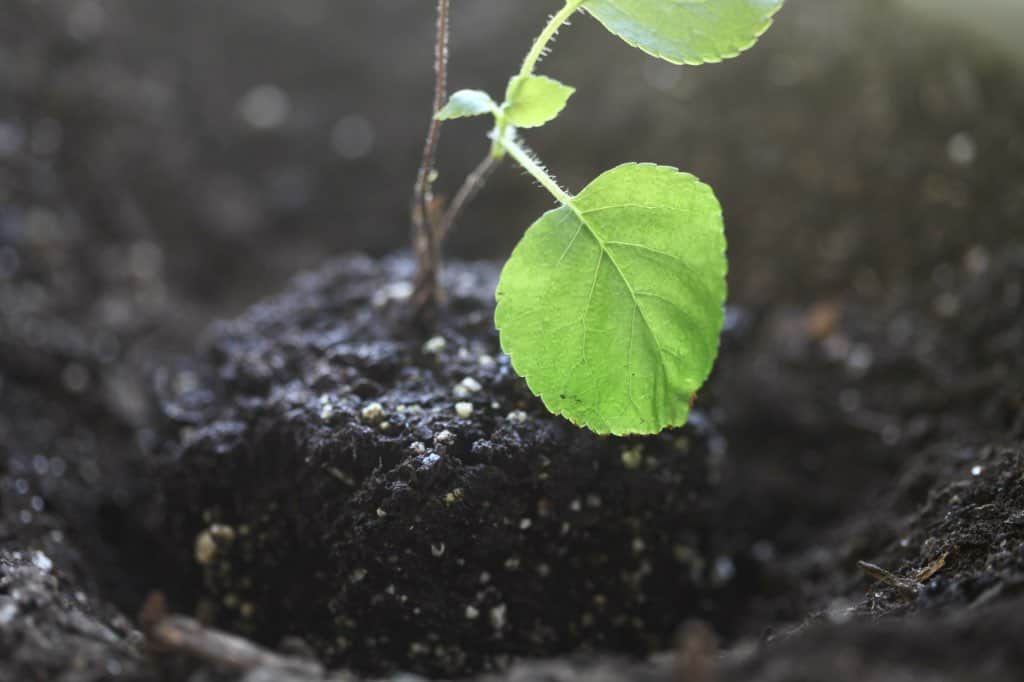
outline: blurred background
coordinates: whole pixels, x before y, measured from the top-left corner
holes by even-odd
[[[66,352],[119,353],[118,339],[158,329],[187,341],[214,316],[231,314],[334,254],[356,249],[379,255],[405,247],[408,229],[407,207],[430,108],[433,2],[424,0],[0,0],[0,325],[26,346],[72,344]],[[564,184],[576,191],[598,173],[625,160],[654,161],[692,171],[715,187],[727,213],[734,302],[804,301],[843,292],[879,298],[917,277],[941,277],[943,264],[975,258],[1024,234],[1024,3],[1014,0],[789,0],[772,31],[748,55],[719,65],[685,69],[658,62],[626,46],[583,15],[563,34],[541,70],[579,87],[563,118],[526,138]],[[456,0],[452,13],[451,87],[483,87],[498,95],[557,0]],[[507,165],[466,214],[446,249],[454,257],[501,259],[549,202],[547,195]],[[450,194],[487,148],[483,121],[445,126],[438,189]]]

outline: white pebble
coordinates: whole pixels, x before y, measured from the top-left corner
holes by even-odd
[[[507,415],[506,419],[511,422],[519,424],[525,423],[528,417],[527,413],[521,410],[514,410]]]
[[[455,404],[455,412],[459,418],[466,419],[472,416],[474,409],[472,403],[468,402],[459,402]]]
[[[490,620],[492,627],[496,630],[502,630],[505,628],[507,620],[507,604],[501,604],[490,609]]]
[[[425,342],[422,348],[423,352],[433,354],[441,353],[447,346],[447,342],[443,337],[435,336]]]
[[[476,393],[482,390],[482,386],[475,378],[471,377],[465,377],[460,383],[459,385],[464,387],[468,391],[472,393]]]
[[[374,402],[365,406],[361,411],[361,416],[364,422],[371,424],[378,424],[384,419],[384,410],[382,405],[378,402]]]

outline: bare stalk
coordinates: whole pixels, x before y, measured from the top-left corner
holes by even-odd
[[[435,86],[434,91],[433,112],[424,147],[422,159],[414,189],[411,212],[413,232],[412,238],[417,262],[417,271],[413,299],[419,321],[428,324],[442,296],[440,285],[440,239],[435,224],[438,211],[432,189],[435,172],[436,153],[440,137],[441,122],[435,116],[444,105],[447,97],[447,72],[449,21],[449,0],[438,0],[436,37],[434,61]]]
[[[440,243],[447,237],[462,211],[476,196],[486,183],[490,176],[496,169],[501,160],[489,153],[485,157],[467,177],[449,205],[446,211],[436,227],[436,239]]]

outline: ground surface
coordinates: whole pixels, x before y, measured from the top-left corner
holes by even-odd
[[[394,70],[368,58],[382,30],[418,37],[418,2],[360,24],[343,14],[317,24],[318,2],[296,0],[284,21],[277,3],[226,4],[213,18],[207,3],[10,1],[0,33],[0,680],[306,679],[412,672],[493,679],[878,680],[1018,679],[1024,672],[1018,641],[1024,629],[1024,310],[1022,78],[998,57],[879,10],[887,4],[793,0],[755,58],[676,76],[608,42],[610,75],[593,68],[586,21],[565,35],[551,67],[576,84],[590,125],[565,127],[535,141],[571,186],[627,157],[685,165],[716,185],[729,215],[733,306],[718,368],[687,430],[642,442],[593,439],[542,413],[498,355],[489,322],[494,264],[452,265],[444,349],[427,350],[400,320],[406,265],[399,259],[325,259],[324,251],[366,248],[378,254],[398,241],[419,132],[373,87]],[[543,204],[520,200],[530,187],[509,171],[456,235],[457,252],[498,257]],[[474,12],[479,31],[455,46],[473,68],[456,77],[469,81],[520,49],[495,37],[533,26],[546,10]],[[239,110],[239,100],[268,79],[286,86],[293,112],[285,125],[256,131]],[[375,126],[373,153],[353,159],[352,140],[330,143],[339,116],[356,111]],[[476,138],[451,133],[449,163],[472,164]],[[259,646],[218,636],[165,612],[183,613],[253,639]],[[422,80],[405,70],[397,76],[411,94]],[[473,405],[470,417],[456,416],[457,401]]]

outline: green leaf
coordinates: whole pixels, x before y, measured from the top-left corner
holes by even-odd
[[[709,186],[673,168],[648,164],[624,164],[601,175],[568,204],[547,213],[529,228],[504,268],[497,288],[495,322],[500,332],[502,346],[516,370],[551,411],[601,434],[653,433],[686,423],[691,397],[708,377],[717,353],[726,293],[725,239],[720,205]]]
[[[483,91],[464,89],[452,94],[447,104],[434,117],[439,120],[445,120],[482,115],[497,112],[497,106],[489,94]]]
[[[511,79],[507,89],[505,114],[509,122],[518,127],[525,128],[539,127],[554,119],[565,107],[575,88],[565,85],[554,79],[538,75],[521,75]]]
[[[630,44],[652,55],[673,63],[694,65],[718,61],[735,56],[752,46],[771,25],[773,16],[782,6],[784,0],[585,0],[583,8],[601,22],[609,30]]]

